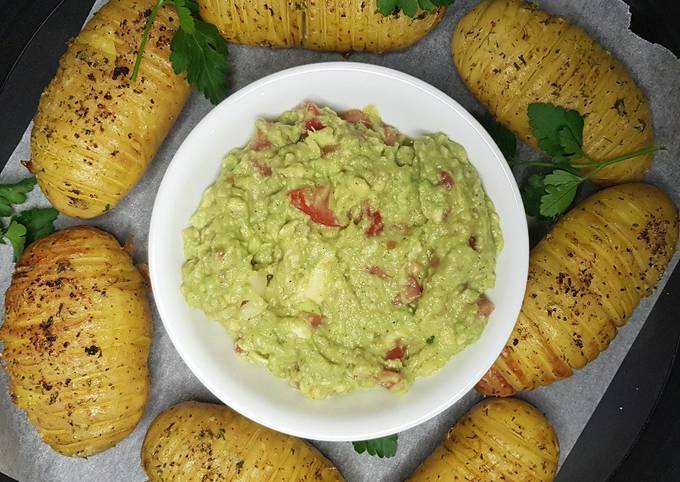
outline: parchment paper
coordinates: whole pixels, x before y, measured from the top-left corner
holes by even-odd
[[[112,449],[87,459],[71,459],[57,454],[40,441],[36,431],[10,400],[5,372],[0,370],[0,471],[22,481],[144,481],[146,477],[140,465],[139,453],[146,428],[160,411],[178,402],[189,399],[216,401],[185,366],[166,335],[158,314],[154,310],[154,335],[150,358],[151,380],[151,397],[142,421],[131,435]],[[628,30],[630,19],[628,8],[621,0],[543,0],[542,6],[552,12],[566,15],[591,33],[624,62],[650,98],[658,142],[665,144],[669,151],[658,154],[648,181],[666,189],[680,205],[680,138],[677,133],[680,110],[680,62],[666,49],[643,40]],[[656,300],[656,294],[643,302],[606,352],[571,378],[521,396],[540,408],[555,425],[560,441],[564,460],[596,407]],[[434,449],[448,428],[481,397],[473,391],[440,416],[400,434],[398,453],[395,458],[383,460],[355,453],[350,443],[314,443],[334,461],[349,481],[401,481]],[[195,92],[142,181],[118,207],[108,214],[90,222],[116,234],[120,240],[133,240],[137,262],[145,262],[150,214],[155,193],[168,164],[182,140],[212,106],[200,95]],[[443,90],[471,111],[481,113],[482,109],[461,82],[453,66],[450,54],[451,33],[459,18],[476,4],[478,0],[458,0],[435,31],[413,47],[402,52],[385,55],[354,54],[350,60],[384,65],[412,74]],[[285,51],[251,47],[229,46],[233,68],[231,88],[232,92],[263,76],[293,66],[324,61],[341,61],[343,56],[298,50]],[[30,158],[29,127],[0,176],[1,183],[17,180],[28,175],[18,161]],[[10,248],[4,246],[0,251],[0,294],[7,288],[13,266]],[[48,205],[37,189],[30,197],[30,205]],[[62,216],[56,224],[61,227],[80,223]],[[626,406],[621,406],[621,423],[625,423]],[[523,145],[523,159],[533,154]],[[100,0],[95,3],[94,11],[104,2]],[[678,260],[676,255],[668,272]]]

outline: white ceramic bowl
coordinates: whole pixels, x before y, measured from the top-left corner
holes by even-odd
[[[481,126],[464,108],[440,91],[418,79],[391,69],[357,63],[339,62],[314,64],[286,70],[259,80],[232,95],[208,113],[186,138],[176,153],[164,176],[154,204],[149,237],[149,269],[155,300],[166,330],[183,360],[206,387],[226,404],[250,419],[281,432],[316,440],[341,441],[369,439],[399,432],[429,419],[453,404],[472,388],[496,359],[512,330],[522,302],[528,269],[528,235],[525,215],[516,182],[499,149]],[[184,262],[182,232],[199,203],[205,189],[215,181],[223,158],[230,149],[244,145],[253,133],[255,120],[260,117],[274,118],[306,99],[339,110],[375,105],[385,122],[412,136],[441,131],[464,146],[498,212],[505,245],[497,261],[497,285],[490,293],[496,308],[479,340],[451,359],[445,367],[432,376],[418,379],[407,394],[399,396],[382,389],[362,391],[321,401],[310,400],[262,367],[240,360],[233,351],[233,342],[225,329],[186,304],[180,290],[182,266]],[[182,202],[176,202],[181,192]]]

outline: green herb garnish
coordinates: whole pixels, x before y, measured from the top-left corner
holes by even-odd
[[[550,104],[540,103],[531,103],[528,108],[529,124],[540,148],[551,159],[538,161],[514,161],[515,166],[525,164],[532,168],[543,168],[549,171],[529,176],[524,186],[522,194],[526,211],[529,215],[551,219],[567,211],[573,202],[581,185],[607,166],[633,158],[665,149],[665,147],[653,145],[605,160],[595,160],[583,151],[583,138],[584,120],[582,115],[577,111]],[[579,169],[592,168],[587,174],[581,175]],[[494,137],[497,143],[501,146],[499,140]],[[493,137],[492,131],[487,128]]]
[[[5,228],[4,223],[0,223],[0,244],[5,244],[6,240],[12,245],[14,253],[14,260],[17,261],[25,246],[38,239],[54,232],[53,222],[58,216],[57,210],[53,208],[35,208],[26,210],[12,217],[8,226]],[[26,201],[28,193],[32,191],[36,184],[36,177],[30,177],[12,184],[0,184],[0,217],[10,217],[14,211],[14,205],[22,204]]]
[[[200,91],[215,105],[226,97],[228,91],[227,74],[229,69],[227,48],[216,27],[212,24],[201,21],[198,17],[198,7],[195,0],[157,0],[147,19],[131,77],[132,82],[137,79],[144,52],[151,28],[160,8],[165,5],[171,5],[175,7],[179,18],[180,25],[171,42],[171,63],[176,74],[186,73],[187,80]]]
[[[396,454],[398,442],[398,435],[394,434],[381,438],[356,442],[352,442],[355,451],[360,454],[367,452],[368,454],[382,458],[391,458]]]
[[[23,211],[11,219],[26,227],[26,244],[30,244],[34,241],[53,233],[55,231],[53,223],[57,218],[59,213],[55,208],[35,208]]]
[[[378,0],[378,9],[382,15],[387,16],[397,13],[400,10],[410,17],[415,17],[419,8],[421,11],[430,11],[438,7],[451,5],[455,0]]]
[[[53,208],[32,208],[21,212],[12,218],[9,225],[6,229],[2,229],[0,243],[4,244],[6,239],[12,245],[14,253],[14,262],[18,260],[23,251],[25,246],[36,240],[51,234],[55,231],[53,223],[56,219],[58,215],[58,211]]]
[[[2,236],[0,243],[4,244],[6,239],[12,245],[14,253],[14,261],[16,262],[22,253],[26,243],[26,237],[27,231],[26,227],[14,220],[12,220],[7,228],[3,230]]]
[[[36,184],[36,177],[30,177],[17,182],[18,183],[0,185],[0,217],[7,217],[11,215],[13,211],[12,205],[24,203],[29,192],[31,192]]]

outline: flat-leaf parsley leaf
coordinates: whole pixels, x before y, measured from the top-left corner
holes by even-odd
[[[552,172],[545,174],[534,174],[529,177],[523,188],[522,196],[527,214],[546,218],[553,218],[567,211],[573,202],[581,184],[609,165],[665,149],[665,147],[652,145],[609,159],[595,160],[583,151],[583,140],[584,120],[581,114],[577,111],[550,104],[540,103],[533,103],[528,106],[529,124],[541,150],[551,158],[547,161],[514,161],[515,165],[528,165],[534,168],[550,168]],[[494,135],[491,128],[487,128],[499,145],[501,145]]]
[[[177,11],[180,25],[172,39],[170,60],[176,74],[186,73],[188,82],[194,86],[206,96],[213,104],[217,104],[226,97],[228,90],[227,74],[229,69],[228,64],[228,50],[216,27],[212,24],[204,22],[197,18],[198,8],[194,0],[157,0],[156,4],[151,10],[145,26],[130,80],[135,81],[138,75],[144,52],[151,28],[161,7],[165,5],[173,5]]]
[[[32,208],[21,212],[12,218],[8,227],[1,230],[0,243],[4,244],[5,240],[9,241],[13,248],[14,254],[14,262],[18,260],[23,251],[25,246],[36,240],[55,232],[53,223],[58,215],[58,211],[53,208]]]
[[[3,244],[5,238],[9,241],[13,248],[14,254],[13,258],[15,262],[18,260],[23,250],[26,243],[27,228],[15,220],[12,220],[8,228],[3,233]]]
[[[550,174],[545,176],[543,180],[546,194],[541,197],[539,211],[541,215],[550,218],[554,217],[566,211],[572,203],[576,196],[578,188],[585,178],[562,170],[555,170]]]
[[[34,241],[53,233],[55,231],[53,223],[58,216],[58,211],[53,208],[34,208],[21,212],[12,219],[23,225],[26,229],[26,244],[30,244]]]
[[[396,13],[400,10],[404,12],[404,14],[410,17],[415,17],[419,9],[423,11],[430,11],[438,7],[451,5],[455,0],[377,0],[378,11],[384,16],[388,16]]]
[[[360,454],[367,452],[368,454],[382,458],[391,458],[396,454],[398,442],[398,434],[394,434],[381,438],[356,442],[352,442],[355,451]]]
[[[6,217],[11,215],[13,211],[12,205],[17,204],[21,204],[25,202],[27,197],[26,195],[31,192],[36,184],[36,177],[30,177],[12,184],[6,184],[0,185],[0,217]]]
[[[576,110],[568,110],[556,105],[541,103],[531,103],[528,107],[529,124],[541,150],[553,158],[570,160],[582,156],[582,136],[584,123],[581,115]]]

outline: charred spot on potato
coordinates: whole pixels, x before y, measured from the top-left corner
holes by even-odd
[[[626,117],[628,115],[626,111],[625,104],[625,99],[621,98],[617,98],[612,108],[617,111],[618,115],[622,117]]]
[[[101,352],[100,348],[99,347],[95,345],[90,345],[92,346],[87,347],[84,349],[87,354],[91,356],[94,356]]]
[[[129,73],[129,68],[126,66],[117,66],[113,68],[112,76],[113,80],[117,80],[121,75],[124,79]]]

